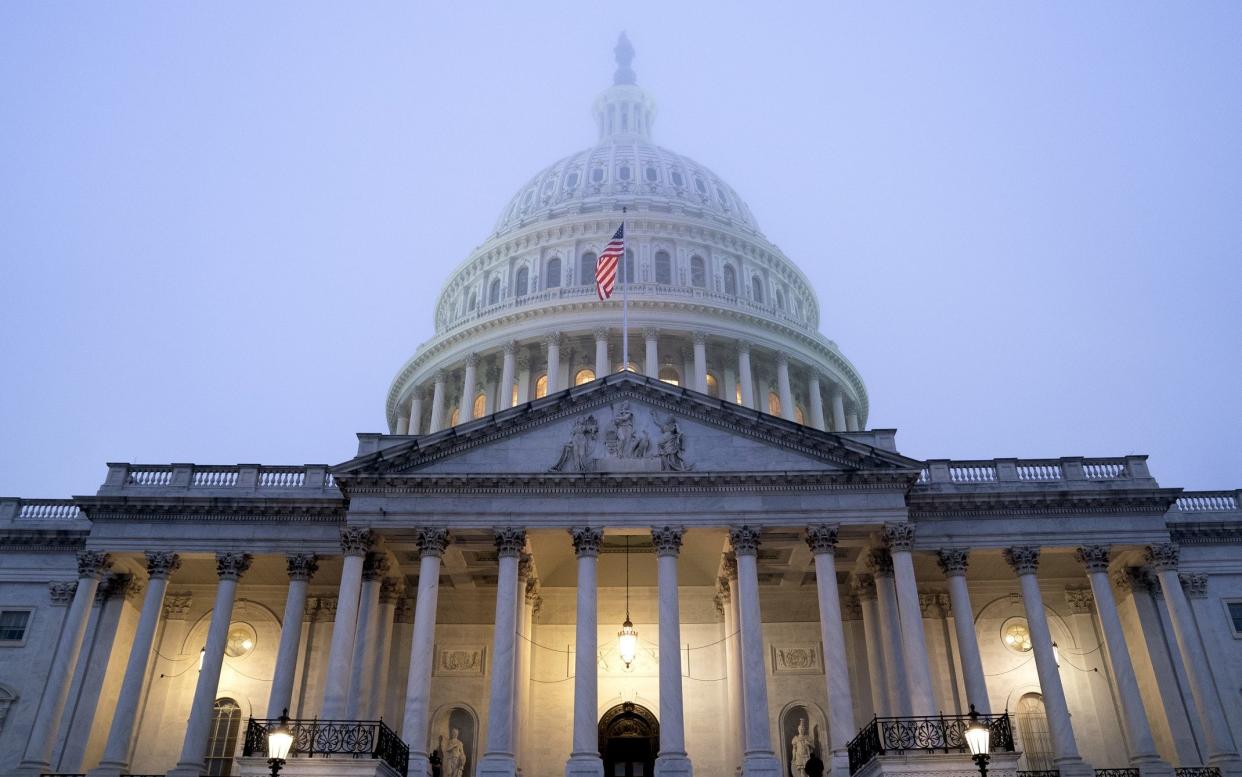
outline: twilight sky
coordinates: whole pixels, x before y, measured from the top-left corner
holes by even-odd
[[[920,458],[1147,454],[1161,484],[1196,489],[1242,488],[1242,2],[1072,2],[911,4],[578,3],[0,3],[0,495],[45,498],[94,493],[109,461],[288,464],[341,462],[355,453],[354,432],[384,430],[384,395],[395,371],[431,333],[434,298],[450,269],[487,237],[504,203],[536,170],[595,141],[589,104],[611,81],[613,41],[626,28],[637,50],[634,70],[660,106],[653,139],[711,167],[745,197],[766,235],[806,272],[821,299],[822,329],[860,369],[871,395],[871,427],[896,427],[902,452]]]

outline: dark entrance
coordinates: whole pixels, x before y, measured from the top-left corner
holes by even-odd
[[[654,773],[654,763],[658,753],[659,737],[659,725],[654,715],[644,707],[629,701],[609,709],[603,716],[598,724],[599,749],[604,765],[604,777],[651,777]]]

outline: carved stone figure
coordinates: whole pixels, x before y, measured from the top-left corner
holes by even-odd
[[[593,467],[595,444],[599,429],[598,423],[593,415],[589,415],[585,418],[580,418],[575,421],[572,429],[570,442],[566,443],[562,450],[561,457],[553,467],[551,471],[562,472],[587,472],[592,471]]]
[[[628,401],[624,401],[614,408],[613,428],[617,442],[616,457],[624,459],[645,458],[650,444],[646,433],[635,428],[635,418]]]
[[[653,420],[661,431],[661,435],[657,442],[657,453],[660,458],[662,471],[688,471],[694,467],[684,460],[685,439],[674,416],[669,415],[662,419],[657,416],[653,415]]]
[[[790,777],[808,777],[807,765],[813,755],[814,742],[807,733],[807,720],[803,718],[798,721],[797,732],[791,741],[790,750],[791,754]]]
[[[456,728],[451,728],[448,739],[442,745],[443,756],[441,770],[443,777],[463,777],[466,765],[466,755],[463,743],[460,739],[460,731]]]

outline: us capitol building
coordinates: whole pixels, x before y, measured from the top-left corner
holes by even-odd
[[[868,428],[869,399],[860,373],[820,328],[820,301],[803,272],[764,236],[745,201],[707,167],[652,142],[656,103],[635,81],[630,43],[621,38],[614,83],[595,100],[596,144],[545,167],[515,194],[484,243],[449,274],[434,311],[435,334],[399,368],[386,396],[387,433],[359,433],[356,457],[336,465],[111,464],[96,494],[65,499],[0,498],[0,773],[15,775],[268,775],[267,733],[286,724],[296,737],[282,775],[494,777],[743,775],[747,777],[977,775],[964,738],[972,707],[990,734],[991,772],[1010,777],[1242,777],[1242,514],[1238,491],[1192,493],[1158,484],[1143,455],[1038,459],[917,460],[899,453],[895,430]],[[621,223],[624,206],[630,359],[624,363],[620,293],[601,303],[593,286],[596,257]]]

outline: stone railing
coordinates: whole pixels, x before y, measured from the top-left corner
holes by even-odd
[[[631,300],[680,300],[709,304],[719,307],[739,310],[770,319],[800,330],[811,330],[811,322],[779,309],[775,304],[757,303],[743,295],[733,295],[698,287],[646,282],[628,283],[628,290]],[[511,296],[495,304],[479,306],[475,310],[455,317],[437,331],[437,335],[447,334],[475,322],[492,318],[517,309],[529,307],[543,307],[560,302],[583,302],[598,303],[594,285],[560,287],[530,293],[520,297]],[[620,286],[616,298],[619,302]]]
[[[1242,490],[1237,491],[1218,491],[1184,492],[1177,500],[1173,509],[1181,513],[1228,512],[1237,511],[1242,508]]]
[[[1057,459],[934,460],[928,460],[917,482],[921,485],[963,485],[1071,483],[1125,481],[1150,479],[1145,456],[1127,456],[1112,458],[1096,458],[1068,457]]]
[[[3,500],[10,505],[14,517],[19,520],[42,521],[71,521],[85,517],[71,499],[42,499],[38,500],[18,499],[11,502]],[[0,517],[7,511],[0,505]]]
[[[251,491],[280,492],[296,492],[304,495],[319,494],[336,495],[335,483],[327,465],[280,466],[244,465],[147,464],[110,463],[107,478],[100,490],[101,495],[120,492],[193,491],[222,495]]]
[[[847,746],[849,771],[852,776],[875,757],[888,754],[901,754],[918,751],[933,753],[969,752],[965,735],[970,718],[964,715],[941,715],[929,717],[889,718],[874,717]],[[1014,752],[1015,746],[1010,719],[1007,713],[996,715],[979,715],[978,719],[986,724],[990,731],[991,749],[995,752]]]
[[[247,723],[243,747],[243,757],[259,757],[267,755],[267,734],[272,727],[283,722],[292,730],[294,741],[289,753],[289,759],[334,755],[381,760],[403,777],[408,774],[409,748],[396,733],[381,721],[360,721],[301,719],[251,719]]]

